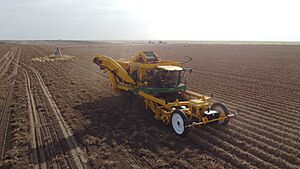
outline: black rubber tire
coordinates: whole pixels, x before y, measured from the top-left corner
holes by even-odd
[[[219,107],[220,107],[225,114],[226,116],[229,115],[229,111],[225,104],[220,102],[216,102],[212,104],[211,109],[212,110],[216,110],[217,112],[216,108]],[[222,126],[227,126],[229,122],[229,120],[230,119],[226,118],[224,122],[221,124],[217,123]]]
[[[187,135],[189,131],[189,128],[184,126],[188,126],[189,125],[187,116],[181,111],[179,110],[175,110],[172,115],[171,119],[171,123],[170,123],[173,130],[175,134],[181,137],[183,137]],[[183,123],[184,128],[183,133],[180,133],[176,132],[175,128],[174,128],[172,120],[174,115],[176,114],[180,115],[181,119],[182,117]]]

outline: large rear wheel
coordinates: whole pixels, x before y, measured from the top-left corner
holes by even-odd
[[[181,136],[185,136],[188,132],[188,128],[186,127],[188,124],[188,120],[186,116],[182,111],[179,110],[175,111],[172,115],[172,126],[173,130],[177,135]]]
[[[229,115],[229,111],[227,107],[226,107],[224,103],[216,102],[217,103],[213,103],[212,107],[211,105],[211,110],[214,110],[218,112],[219,113],[219,117],[221,118],[218,122],[219,126],[220,125],[226,126],[229,122],[229,119],[224,117],[228,115]]]

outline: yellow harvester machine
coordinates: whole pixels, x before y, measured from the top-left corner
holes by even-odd
[[[153,51],[144,51],[129,60],[116,60],[103,55],[96,55],[93,62],[97,64],[104,72],[108,73],[114,91],[124,91],[131,92],[143,98],[147,109],[150,109],[154,114],[155,118],[162,121],[167,124],[171,124],[174,131],[177,135],[183,136],[187,134],[189,128],[195,126],[199,127],[206,124],[214,122],[224,126],[228,124],[230,118],[234,117],[236,114],[231,114],[226,106],[222,103],[217,102],[213,103],[211,97],[207,97],[187,89],[185,82],[185,72],[191,72],[191,69],[182,67],[181,63],[167,60],[162,60]]]

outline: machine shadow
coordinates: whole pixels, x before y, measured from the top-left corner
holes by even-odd
[[[171,129],[167,126],[161,122],[154,119],[152,112],[145,109],[145,106],[143,100],[136,96],[130,95],[119,95],[113,96],[102,97],[96,100],[76,106],[75,109],[84,115],[91,124],[84,130],[84,135],[90,135],[107,139],[117,140],[117,142],[123,143],[128,141],[132,142],[148,142],[147,140],[152,140],[153,136],[157,134],[164,134],[171,133],[173,134]],[[149,144],[148,146],[150,149],[153,144]]]
[[[105,139],[108,144],[115,142],[126,146],[134,156],[140,157],[143,155],[139,152],[146,150],[152,154],[164,154],[166,159],[171,158],[166,154],[175,152],[179,154],[186,151],[193,154],[194,153],[208,154],[213,157],[215,152],[214,152],[207,148],[208,147],[192,139],[194,138],[189,136],[183,138],[178,136],[174,133],[169,125],[166,125],[162,122],[155,119],[152,112],[146,109],[143,100],[137,96],[121,95],[113,96],[102,97],[96,100],[76,106],[75,109],[84,115],[90,123],[88,127],[84,129],[83,134],[78,134],[77,139],[84,142],[85,138],[87,135],[102,139]],[[200,128],[190,130],[190,134],[197,135],[202,132]],[[86,147],[87,151],[88,147]]]

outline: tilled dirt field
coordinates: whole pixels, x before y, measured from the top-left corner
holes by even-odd
[[[213,168],[300,168],[300,46],[277,45],[211,45],[189,44],[128,44],[68,42],[56,44],[45,42],[39,45],[21,44],[0,44],[0,110],[1,115],[0,134],[1,161],[0,168]],[[151,112],[146,110],[142,100],[136,97],[111,92],[108,78],[92,63],[93,55],[98,54],[103,54],[116,58],[127,58],[142,50],[152,50],[165,59],[184,61],[184,56],[189,56],[193,58],[192,62],[185,65],[193,68],[193,73],[187,77],[189,87],[194,90],[207,95],[214,93],[214,99],[225,103],[233,111],[240,108],[240,115],[225,128],[214,126],[193,129],[186,138],[178,138],[169,127],[154,119]],[[61,46],[62,53],[78,57],[74,60],[67,62],[33,62],[32,58],[52,55],[56,46]]]

